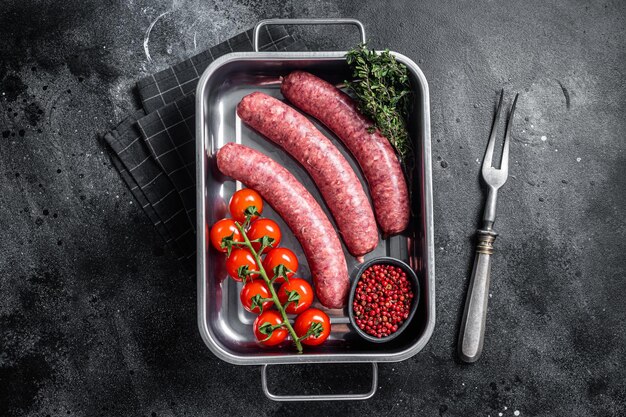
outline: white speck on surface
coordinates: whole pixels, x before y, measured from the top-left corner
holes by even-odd
[[[489,296],[489,298],[492,298],[492,293],[490,293]]]
[[[579,157],[577,158],[576,159],[577,162],[581,162],[581,158]]]
[[[519,410],[515,410],[513,414],[515,415],[513,416],[518,416],[520,415],[520,411]]]
[[[506,406],[505,405],[503,409],[506,410],[509,408]]]
[[[465,386],[465,383],[462,383],[462,386]]]
[[[548,138],[544,135],[545,136],[541,136],[541,140],[544,141],[548,140],[546,139]]]
[[[558,152],[558,149],[555,149],[555,152]]]
[[[534,128],[534,126],[535,125],[531,124],[531,128]]]
[[[502,417],[503,415],[503,413],[501,412],[497,414],[499,415],[498,416]]]

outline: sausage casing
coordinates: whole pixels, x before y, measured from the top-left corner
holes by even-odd
[[[281,87],[281,92],[290,102],[303,111],[313,116],[335,133],[350,151],[358,162],[369,186],[378,224],[385,235],[398,234],[407,228],[410,215],[410,208],[407,184],[397,157],[389,141],[376,129],[372,132],[373,122],[359,112],[353,99],[336,87],[315,75],[302,71],[294,71],[284,78]]]
[[[271,96],[259,92],[255,92],[244,97],[237,107],[237,114],[247,124],[281,147],[295,158],[309,173],[316,184],[336,222],[337,226],[349,252],[355,256],[361,256],[373,250],[378,245],[378,232],[373,211],[362,185],[353,169],[334,144],[303,115],[293,108]]]
[[[307,259],[318,299],[327,308],[339,308],[345,305],[350,284],[345,257],[337,233],[323,210],[314,198],[306,189],[289,171],[267,156],[246,146],[228,142],[217,153],[217,164],[219,171],[255,190],[264,198],[285,221],[300,243]]]

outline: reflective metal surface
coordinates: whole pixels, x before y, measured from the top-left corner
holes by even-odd
[[[364,258],[391,256],[408,262],[417,272],[422,290],[419,308],[409,328],[400,336],[383,347],[363,340],[349,327],[347,309],[328,311],[332,324],[332,333],[325,345],[315,348],[308,347],[302,355],[289,348],[262,348],[255,341],[251,325],[255,317],[241,308],[238,295],[241,285],[226,277],[224,255],[209,248],[206,242],[208,227],[226,215],[229,198],[240,185],[223,177],[216,168],[214,154],[226,142],[235,141],[263,152],[284,166],[304,184],[328,214],[320,194],[304,169],[286,153],[243,124],[236,115],[235,108],[242,97],[257,90],[282,99],[279,89],[279,77],[297,69],[309,71],[333,83],[342,83],[349,75],[343,52],[278,52],[256,53],[231,53],[216,60],[201,77],[197,91],[197,131],[198,283],[198,325],[203,339],[212,352],[220,358],[234,364],[251,365],[312,362],[379,362],[405,360],[420,351],[431,336],[435,322],[434,265],[429,104],[428,85],[422,72],[412,61],[396,53],[397,59],[409,68],[414,88],[414,113],[409,125],[417,156],[413,188],[413,215],[410,227],[403,235],[381,240],[377,248]],[[277,221],[283,229],[283,246],[290,248],[298,255],[300,266],[297,275],[310,280],[308,265],[298,242],[282,220],[271,208],[267,207],[263,214]],[[334,136],[314,121],[350,161],[362,182],[363,178],[354,160]],[[352,280],[359,264],[344,248]]]
[[[276,401],[288,402],[299,401],[338,401],[367,400],[375,395],[378,385],[378,367],[376,362],[372,362],[372,381],[370,390],[368,392],[357,394],[333,394],[311,395],[301,394],[303,395],[278,395],[271,392],[268,385],[267,378],[267,369],[268,365],[263,365],[261,369],[261,381],[262,389],[267,398]]]
[[[255,26],[253,32],[253,46],[255,52],[259,52],[259,32],[264,26],[275,25],[352,25],[358,28],[360,36],[360,43],[365,44],[367,40],[366,39],[365,29],[362,23],[358,19],[344,18],[309,18],[287,19],[282,19],[268,19],[258,22]]]
[[[478,229],[476,253],[459,333],[458,350],[459,358],[465,362],[470,363],[476,362],[482,354],[486,324],[486,319],[491,269],[491,257],[494,251],[493,243],[498,235],[493,229],[496,217],[497,192],[507,180],[508,176],[510,138],[512,125],[518,94],[516,95],[509,113],[504,139],[500,168],[496,169],[492,164],[495,142],[495,131],[498,124],[502,108],[504,91],[502,89],[481,171],[482,176],[489,189],[484,211],[482,229]]]

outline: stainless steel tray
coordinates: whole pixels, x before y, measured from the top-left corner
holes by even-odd
[[[392,54],[409,69],[414,90],[413,112],[409,125],[416,155],[412,200],[413,215],[409,229],[402,235],[383,240],[365,259],[386,255],[406,260],[418,273],[422,290],[418,310],[409,328],[394,341],[381,346],[364,341],[349,327],[347,310],[330,310],[332,332],[327,342],[319,348],[307,348],[302,355],[288,348],[263,349],[255,341],[252,329],[253,315],[244,311],[239,302],[241,285],[226,277],[224,257],[207,246],[207,227],[226,215],[229,198],[241,185],[223,177],[216,168],[214,154],[226,142],[235,141],[261,151],[284,166],[301,181],[329,214],[317,189],[305,170],[282,150],[243,124],[236,115],[235,107],[242,97],[254,91],[260,91],[282,99],[278,82],[279,77],[297,69],[309,71],[333,83],[340,83],[350,77],[344,51],[336,52],[245,52],[228,54],[214,61],[203,74],[198,84],[196,101],[197,149],[197,248],[198,325],[203,340],[215,355],[230,363],[242,365],[264,365],[262,383],[266,395],[274,400],[363,399],[373,396],[377,385],[375,381],[370,392],[354,396],[336,395],[320,397],[277,397],[267,390],[265,366],[273,364],[351,362],[372,362],[375,380],[377,376],[376,362],[402,361],[418,353],[429,340],[435,326],[435,285],[431,169],[429,89],[424,74],[412,60],[398,53]],[[284,233],[283,245],[295,251],[301,264],[298,275],[310,279],[307,262],[299,243],[277,214],[269,206],[263,213],[280,224]],[[318,20],[284,19],[260,22],[255,29],[254,46],[258,45],[258,34],[262,27],[271,24],[354,24],[360,28],[362,41],[366,38],[361,23],[351,19],[330,19]],[[362,182],[363,178],[354,160],[332,133],[313,120],[316,125],[334,142],[351,163]],[[349,270],[353,279],[358,263],[344,248]]]

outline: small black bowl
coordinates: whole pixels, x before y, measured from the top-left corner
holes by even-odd
[[[416,273],[409,265],[402,261],[391,257],[378,257],[370,260],[362,264],[358,270],[350,291],[349,298],[348,309],[349,319],[352,326],[361,337],[366,340],[375,343],[384,343],[392,340],[399,336],[408,326],[414,316],[418,306],[420,297],[420,287],[418,278]],[[414,295],[408,318],[402,324],[397,331],[385,337],[379,338],[368,334],[357,326],[355,319],[353,308],[353,303],[358,282],[366,269],[375,264],[391,265],[402,268],[412,284],[412,290]]]

